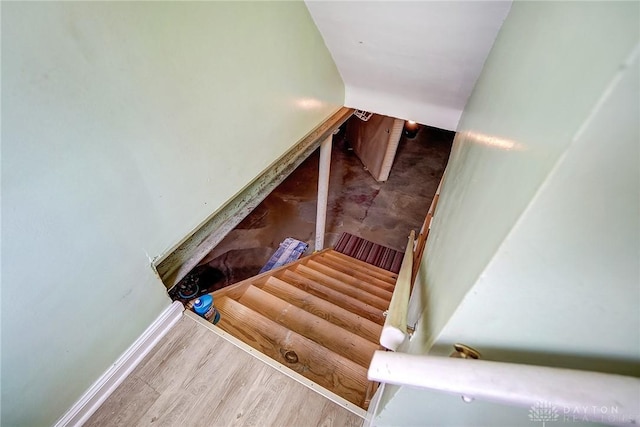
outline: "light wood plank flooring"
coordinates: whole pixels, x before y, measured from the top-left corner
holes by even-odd
[[[185,315],[117,389],[88,421],[85,426],[293,426],[297,427],[316,426],[362,426],[362,419],[243,351]]]

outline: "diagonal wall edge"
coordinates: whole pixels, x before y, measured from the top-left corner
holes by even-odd
[[[210,216],[189,235],[152,264],[165,285],[169,289],[173,287],[207,255],[210,251],[252,211],[292,172],[319,147],[320,143],[334,132],[353,114],[354,109],[343,107],[315,128],[253,180],[224,205]]]

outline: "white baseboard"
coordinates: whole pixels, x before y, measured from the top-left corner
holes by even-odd
[[[81,427],[89,418],[133,370],[160,340],[183,315],[184,307],[180,302],[176,301],[165,309],[158,317],[138,338],[101,376],[57,422],[54,427]]]

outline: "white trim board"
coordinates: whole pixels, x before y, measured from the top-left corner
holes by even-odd
[[[154,268],[167,288],[171,289],[187,274],[215,247],[288,176],[319,147],[321,141],[332,135],[353,113],[352,109],[342,107],[315,128],[303,138],[219,209],[211,215],[189,235],[167,253],[153,263]]]
[[[89,418],[115,390],[142,360],[176,323],[182,317],[184,310],[182,303],[175,301],[162,312],[156,319],[138,338],[96,381],[61,418],[56,422],[55,427],[82,426]]]

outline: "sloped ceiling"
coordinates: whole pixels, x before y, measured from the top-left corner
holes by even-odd
[[[331,53],[345,84],[345,106],[356,108],[410,120],[450,130],[455,130],[463,110],[499,30],[511,6],[511,1],[426,1],[414,2],[392,1],[319,1],[306,0],[306,4]]]

